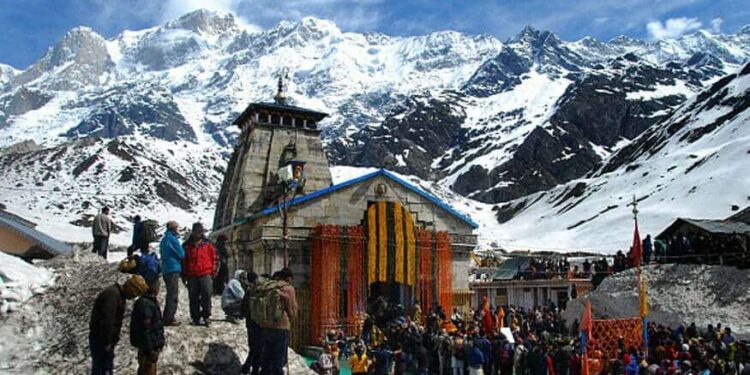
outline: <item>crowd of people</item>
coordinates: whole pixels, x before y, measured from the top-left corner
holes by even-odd
[[[362,335],[346,338],[341,330],[331,330],[321,341],[324,351],[312,367],[320,374],[331,375],[338,374],[344,361],[348,361],[353,374],[397,375],[401,374],[478,375],[583,375],[584,350],[588,349],[588,366],[590,375],[749,375],[750,371],[749,343],[736,338],[729,327],[709,326],[701,332],[694,324],[672,328],[652,323],[648,325],[648,345],[640,347],[627,343],[620,336],[615,353],[607,353],[597,349],[595,339],[588,348],[583,347],[577,320],[568,325],[562,318],[560,310],[554,305],[528,309],[512,306],[493,308],[485,301],[482,307],[464,314],[456,309],[447,317],[439,306],[432,307],[425,318],[401,316],[384,326],[381,333],[378,324],[369,324],[371,331],[366,328]]]
[[[138,374],[156,374],[159,356],[166,343],[165,329],[182,324],[177,315],[178,310],[180,283],[188,289],[190,325],[211,328],[212,295],[220,294],[224,312],[230,323],[244,318],[250,350],[241,370],[243,374],[279,375],[284,373],[290,337],[290,321],[296,317],[298,309],[292,281],[293,273],[286,267],[270,275],[259,275],[239,269],[231,280],[226,280],[227,264],[225,244],[226,237],[219,239],[216,247],[206,236],[206,231],[201,223],[195,223],[186,239],[181,242],[178,222],[169,221],[159,243],[159,254],[152,250],[150,244],[158,240],[153,223],[140,221],[140,217],[135,217],[132,244],[129,249],[129,256],[120,263],[119,270],[133,275],[124,283],[108,286],[97,295],[91,314],[89,335],[92,375],[113,374],[115,346],[119,343],[127,300],[136,299],[130,319],[130,342],[138,351]],[[106,238],[96,243],[95,253],[106,257]],[[158,298],[162,279],[166,289],[163,310]],[[108,210],[102,210],[100,222],[107,224]]]
[[[672,327],[649,323],[647,345],[637,347],[619,338],[616,352],[609,353],[597,348],[595,339],[587,348],[579,338],[578,321],[564,322],[560,308],[554,304],[532,308],[513,306],[491,306],[486,299],[474,310],[462,311],[456,308],[448,315],[437,303],[424,312],[418,302],[408,309],[380,295],[368,301],[364,323],[348,338],[341,328],[328,330],[320,340],[322,352],[310,368],[323,375],[337,375],[347,362],[353,374],[394,375],[404,374],[477,375],[584,375],[584,354],[587,350],[589,375],[750,375],[749,343],[737,339],[730,328],[720,324],[701,330],[695,325]],[[176,315],[180,283],[186,284],[190,303],[190,324],[211,327],[211,294],[221,294],[221,306],[230,322],[245,321],[249,351],[241,370],[242,374],[284,374],[292,320],[296,317],[298,309],[290,269],[284,268],[271,275],[258,275],[251,271],[237,270],[231,279],[227,276],[226,237],[219,236],[215,245],[209,240],[202,224],[196,222],[186,239],[181,241],[177,222],[168,222],[159,244],[159,254],[151,250],[150,243],[154,242],[153,225],[136,218],[131,252],[139,251],[121,263],[121,270],[134,274],[127,282],[106,287],[97,297],[92,310],[89,339],[93,374],[112,374],[115,347],[118,343],[127,300],[136,299],[130,319],[130,342],[138,351],[139,374],[156,374],[160,351],[166,344],[165,329],[182,324]],[[567,277],[588,277],[616,272],[634,266],[629,257],[619,252],[611,265],[604,258],[572,267],[566,259],[534,260],[523,275],[530,278]],[[94,232],[112,225],[104,209]],[[106,256],[106,237],[95,244],[95,251]],[[163,310],[159,301],[160,281],[165,283],[166,293]],[[644,259],[652,244],[648,236],[644,242]]]

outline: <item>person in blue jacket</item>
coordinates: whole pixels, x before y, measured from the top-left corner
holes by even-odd
[[[174,319],[178,304],[179,288],[180,277],[182,269],[182,261],[185,256],[185,252],[178,237],[178,231],[179,225],[174,221],[169,221],[166,225],[166,231],[160,243],[161,269],[166,289],[166,297],[163,316],[163,321],[165,326],[175,326],[180,324]]]

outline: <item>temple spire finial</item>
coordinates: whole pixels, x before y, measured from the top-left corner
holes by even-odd
[[[284,67],[280,70],[278,81],[277,92],[274,98],[275,102],[282,105],[286,103],[286,95],[284,92],[284,79],[288,79],[288,68]]]

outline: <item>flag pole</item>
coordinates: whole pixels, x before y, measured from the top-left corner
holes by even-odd
[[[648,328],[647,313],[648,315],[646,284],[642,277],[641,273],[642,251],[643,251],[638,228],[638,214],[639,212],[637,208],[638,201],[634,193],[632,203],[633,208],[632,210],[635,228],[634,233],[633,253],[635,260],[634,260],[636,268],[636,287],[638,292],[639,314],[642,325],[642,345],[645,356],[648,356]]]

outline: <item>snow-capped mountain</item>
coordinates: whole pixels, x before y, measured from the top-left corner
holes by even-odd
[[[585,175],[609,154],[667,115],[675,107],[735,66],[705,52],[697,52],[683,62],[670,61],[661,65],[649,62],[645,42],[641,54],[630,52],[602,62],[602,53],[582,53],[582,43],[564,43],[553,34],[528,27],[504,45],[499,54],[483,63],[460,90],[415,97],[402,103],[382,124],[364,128],[350,138],[355,141],[335,149],[334,155],[345,155],[341,163],[365,166],[383,166],[423,178],[441,181],[463,195],[488,203],[503,202],[546,189]],[[610,46],[588,40],[588,49]]]
[[[526,28],[505,43],[486,35],[470,35],[449,31],[409,37],[343,32],[333,22],[309,17],[296,22],[285,21],[267,30],[246,29],[231,15],[198,10],[164,24],[143,30],[127,31],[107,40],[84,26],[69,31],[36,62],[22,71],[0,64],[0,156],[4,184],[0,188],[0,201],[22,214],[49,223],[58,234],[72,227],[89,236],[83,226],[95,208],[105,203],[115,207],[117,224],[124,227],[128,216],[145,210],[157,216],[210,220],[211,201],[238,130],[229,124],[250,102],[270,100],[276,90],[276,80],[284,67],[290,72],[287,88],[291,103],[331,114],[321,125],[324,143],[332,164],[365,167],[386,167],[445,189],[445,196],[462,195],[456,204],[470,211],[533,194],[594,173],[605,159],[650,127],[668,117],[674,108],[750,59],[750,27],[729,36],[702,31],[673,40],[647,42],[622,36],[606,42],[588,38],[566,43],[551,32]],[[29,147],[7,146],[33,140],[43,148]]]
[[[613,252],[619,249],[627,250],[633,227],[631,208],[627,206],[634,197],[638,200],[640,233],[658,234],[677,217],[689,217],[723,219],[750,203],[750,178],[747,173],[750,162],[750,64],[746,64],[741,71],[723,78],[683,104],[670,116],[651,127],[611,156],[589,177],[575,180],[547,191],[534,194],[497,206],[495,216],[502,224],[493,229],[503,237],[497,241],[510,248],[595,249]]]

